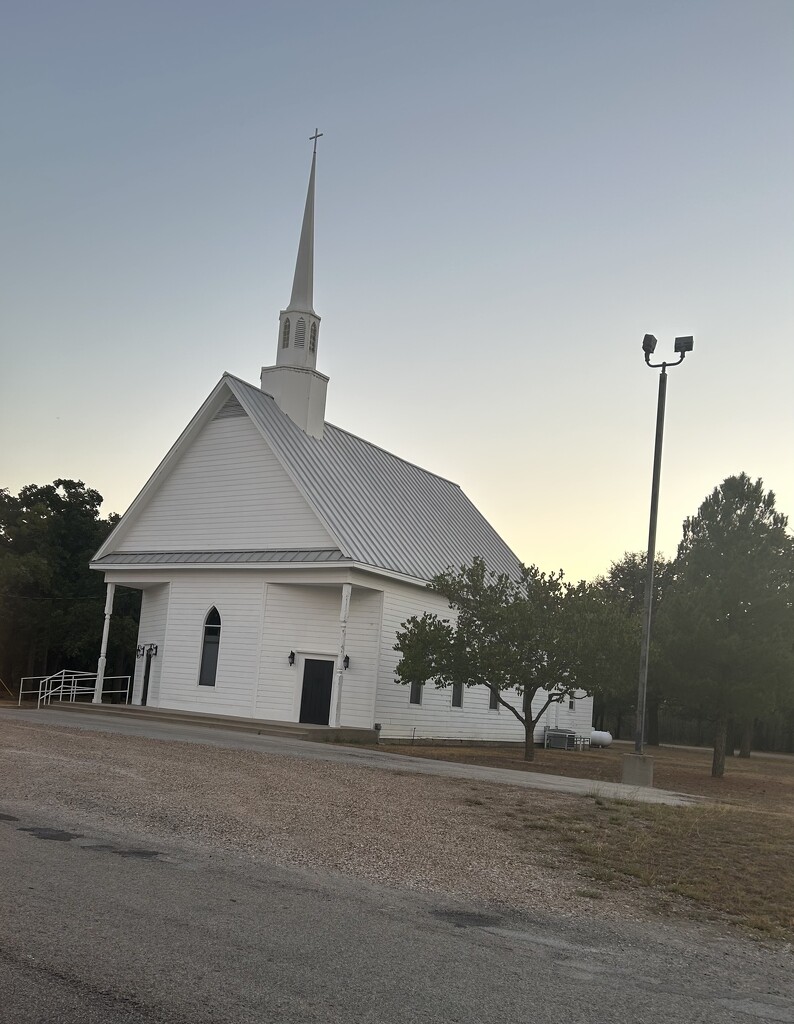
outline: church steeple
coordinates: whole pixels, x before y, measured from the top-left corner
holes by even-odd
[[[309,181],[290,301],[286,309],[280,311],[276,365],[262,368],[261,389],[272,395],[281,409],[308,434],[321,438],[323,432],[326,392],[328,378],[316,371],[320,318],[313,309],[314,217],[316,159],[317,139],[323,135],[316,130],[310,140],[314,143]]]
[[[323,134],[316,132],[312,138],[314,145],[306,200],[293,281],[292,292],[289,304],[280,314],[276,364],[281,365],[315,368],[320,320],[313,308],[314,217],[316,156],[317,139]]]
[[[314,248],[314,211],[315,189],[316,149],[313,153],[307,194],[297,257],[291,297],[288,310],[313,311],[313,270]]]

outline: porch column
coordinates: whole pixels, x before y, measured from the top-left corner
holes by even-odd
[[[352,590],[352,585],[347,583],[342,585],[342,594],[340,610],[340,644],[337,659],[335,696],[333,702],[329,723],[332,727],[340,726],[342,689],[344,673],[344,664],[346,641],[346,634]]]
[[[115,583],[108,583],[107,588],[100,656],[98,662],[96,684],[92,703],[101,705],[106,662],[106,657],[111,615],[112,615],[115,587]]]

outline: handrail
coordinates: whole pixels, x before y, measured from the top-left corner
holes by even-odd
[[[63,669],[50,675],[22,677],[20,684],[18,706],[21,706],[24,693],[37,696],[37,708],[50,705],[54,698],[60,701],[66,700],[72,704],[79,696],[94,692],[98,673],[79,670]],[[129,703],[131,679],[130,675],[104,676],[104,682],[120,681],[122,685],[118,688],[108,689],[103,685],[102,697],[120,694],[125,694],[125,703]],[[32,684],[26,688],[25,683]]]

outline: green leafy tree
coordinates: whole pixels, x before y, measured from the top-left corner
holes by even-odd
[[[101,574],[89,570],[88,563],[118,518],[100,519],[101,494],[78,481],[59,479],[48,485],[27,485],[16,495],[0,489],[0,676],[9,687],[17,684],[21,676],[51,672],[65,667],[85,669],[95,666],[102,629],[104,590]],[[124,667],[129,671],[140,599],[138,593],[118,592],[108,662],[116,674]]]
[[[431,612],[409,618],[398,632],[395,647],[403,656],[397,667],[397,682],[405,685],[432,680],[438,689],[454,685],[486,687],[500,704],[521,722],[525,731],[525,760],[534,759],[534,730],[548,706],[589,688],[590,682],[603,667],[590,658],[602,618],[597,601],[591,600],[587,586],[567,584],[562,573],[543,573],[536,566],[522,567],[519,580],[488,571],[482,558],[475,558],[471,566],[439,574],[429,585],[429,589],[445,597],[456,615],[445,619]]]
[[[676,579],[659,612],[666,638],[667,659],[675,673],[677,697],[682,707],[691,713],[711,717],[715,726],[712,776],[723,776],[729,720],[747,721],[760,714],[783,710],[791,698],[794,669],[794,547],[786,516],[776,510],[774,492],[765,492],[761,479],[754,482],[745,473],[726,478],[701,505],[696,515],[686,519],[676,565]]]
[[[619,561],[613,562],[608,573],[596,580],[594,586],[630,620],[619,628],[624,641],[614,660],[614,675],[605,687],[595,691],[599,704],[618,715],[636,708],[641,636],[647,572],[647,553],[626,552]],[[675,564],[658,555],[654,563],[654,588],[652,608],[652,623],[647,694],[647,736],[649,745],[656,746],[659,742],[659,712],[669,690],[669,675],[664,654],[664,645],[657,640],[655,629],[659,608],[675,576]]]

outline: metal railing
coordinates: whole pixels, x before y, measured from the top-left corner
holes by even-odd
[[[18,705],[21,705],[23,698],[26,694],[37,699],[37,708],[50,705],[53,700],[72,702],[89,695],[93,698],[98,673],[64,669],[51,675],[23,677],[20,681]],[[102,694],[103,702],[106,697],[124,694],[124,703],[129,703],[131,676],[105,676]],[[119,683],[116,688],[108,688],[107,683]]]

